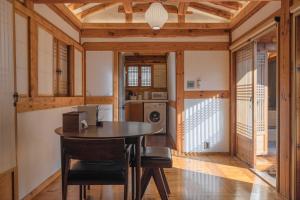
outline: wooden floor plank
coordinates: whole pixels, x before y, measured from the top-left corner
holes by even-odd
[[[190,158],[184,157],[173,156],[173,168],[165,170],[166,174],[171,190],[170,199],[174,200],[195,199],[199,200],[216,199],[228,200],[231,199],[269,199],[271,200],[282,199],[275,190],[250,171],[243,163],[236,159],[226,155],[205,155]],[[89,199],[106,200],[114,200],[123,199],[123,190],[122,186],[92,186],[91,190],[88,193]],[[33,200],[61,200],[61,181],[60,177]],[[160,199],[153,180],[152,180],[146,191],[144,198],[146,200],[153,200]],[[69,186],[68,200],[78,200],[78,187],[74,186]]]

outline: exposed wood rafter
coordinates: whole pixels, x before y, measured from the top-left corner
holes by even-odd
[[[82,19],[83,18],[87,16],[96,12],[98,12],[110,7],[116,4],[117,3],[102,3],[104,4],[100,4],[87,9],[82,11],[83,12],[78,13],[77,16]]]
[[[217,1],[213,2],[210,2],[216,5],[222,6],[229,9],[235,10],[239,10],[242,6],[242,4],[238,2],[230,1]]]
[[[86,38],[90,37],[95,38],[93,37],[110,38],[133,37],[178,37],[182,36],[187,37],[211,36],[218,35],[218,36],[223,35],[228,35],[228,31],[222,30],[203,30],[181,29],[164,29],[157,31],[151,30],[149,27],[148,30],[144,29],[122,29],[118,30],[116,29],[112,30],[108,29],[96,30],[92,29],[86,30],[82,30],[81,35]]]
[[[132,12],[135,13],[142,13],[147,12],[145,11],[149,8],[150,4],[148,3],[139,3],[132,6]],[[167,13],[176,13],[177,15],[178,11],[177,6],[173,5],[164,5],[165,9],[169,12]],[[119,6],[118,11],[122,13],[125,13],[125,9],[124,6]],[[187,12],[190,14],[191,14],[191,12]]]
[[[132,13],[133,15],[132,1],[130,0],[125,0],[123,3],[125,14],[126,23],[131,23],[133,18],[133,17]]]
[[[184,24],[176,23],[166,23],[163,27],[162,29],[190,29],[199,30],[203,29],[207,30],[212,29],[216,30],[218,29],[225,30],[230,30],[229,23],[182,23]],[[122,23],[83,23],[82,25],[82,29],[115,29],[119,30],[124,29],[149,29],[149,25],[146,23],[134,23],[130,24]]]
[[[49,9],[50,8],[60,16],[67,22],[72,25],[72,26],[78,30],[80,30],[81,26],[81,23],[79,19],[73,14],[71,10],[67,8],[64,4],[48,4]]]
[[[121,3],[119,2],[124,2],[124,0],[34,0],[34,3],[107,3],[116,2]],[[173,3],[177,3],[181,1],[188,2],[192,2],[196,0],[165,0],[162,2]],[[156,2],[161,2],[161,0],[132,0],[132,2],[149,2],[147,3]],[[197,0],[197,2],[208,2],[206,1],[215,2],[219,2],[224,0]],[[264,1],[268,2],[273,1],[281,1],[279,0],[248,0],[251,1],[260,1],[260,2]],[[230,0],[232,1],[237,1],[235,0]]]
[[[189,4],[190,3],[184,2],[179,2],[178,7],[178,22],[181,23],[185,23],[185,15],[186,15]]]
[[[74,3],[70,4],[67,6],[70,10],[75,10],[84,6],[88,4],[86,3],[75,3],[73,4]]]
[[[256,12],[261,9],[261,8],[267,4],[267,2],[265,1],[253,1],[248,4],[231,20],[230,25],[233,29],[236,27],[237,27],[245,21]]]
[[[219,9],[215,8],[199,3],[194,2],[190,2],[189,5],[189,7],[191,7],[202,12],[208,13],[209,14],[221,17],[226,19],[230,19],[232,18],[232,14],[229,12]]]

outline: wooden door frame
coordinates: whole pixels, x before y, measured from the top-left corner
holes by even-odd
[[[291,126],[292,132],[292,153],[291,164],[292,166],[291,177],[293,177],[291,181],[292,186],[291,189],[291,195],[293,199],[297,199],[297,146],[297,139],[299,132],[297,128],[297,122],[295,121],[299,120],[295,111],[291,113],[292,123],[292,128]],[[295,11],[297,12],[292,13],[292,43],[291,41],[292,47],[291,45],[292,53],[292,67],[293,67],[291,80],[292,84],[292,106],[291,104],[292,110],[296,110],[297,108],[296,103],[297,105],[297,97],[296,86],[297,82],[296,77],[296,70],[297,72],[296,65],[297,64],[296,59],[297,55],[296,54],[296,32],[297,30],[296,25],[297,19],[298,17],[300,21],[300,11]]]

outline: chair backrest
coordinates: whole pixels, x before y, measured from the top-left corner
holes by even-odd
[[[126,159],[125,140],[120,138],[116,139],[87,139],[67,138],[62,138],[62,152],[67,158],[72,159],[92,161],[103,161],[112,160],[125,161]]]

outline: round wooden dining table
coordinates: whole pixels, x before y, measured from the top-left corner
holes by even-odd
[[[92,139],[99,139],[104,138],[102,139],[113,138],[124,138],[127,145],[128,144],[133,144],[135,149],[136,154],[136,189],[135,187],[136,195],[135,193],[136,200],[141,200],[141,138],[144,136],[158,134],[163,130],[158,126],[154,124],[139,122],[103,122],[103,126],[88,126],[88,128],[82,130],[77,132],[64,132],[62,127],[55,129],[55,132],[62,138],[66,137],[73,138],[78,138],[85,139],[83,138]]]

